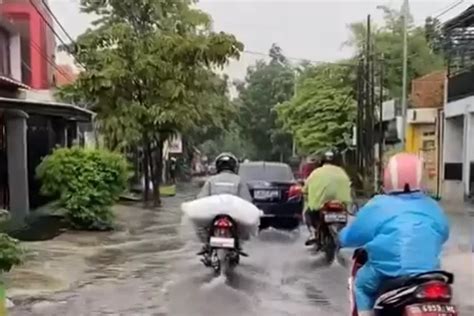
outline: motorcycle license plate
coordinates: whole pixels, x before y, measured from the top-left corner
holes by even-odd
[[[233,238],[215,237],[211,237],[210,240],[210,246],[213,248],[222,248],[231,249],[235,247],[235,239]]]
[[[328,223],[346,223],[347,221],[347,214],[343,213],[325,213],[324,216],[325,222]]]
[[[437,303],[424,303],[426,304],[411,305],[406,307],[406,315],[409,316],[457,316],[458,314],[457,310],[455,306],[449,304]]]

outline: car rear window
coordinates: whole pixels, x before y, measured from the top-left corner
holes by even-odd
[[[294,181],[294,177],[290,167],[287,165],[264,165],[266,164],[256,165],[254,164],[250,165],[242,164],[239,169],[239,174],[243,180],[248,181],[257,181],[280,182],[289,182]]]

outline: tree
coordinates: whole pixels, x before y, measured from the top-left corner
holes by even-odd
[[[377,56],[381,56],[383,54],[385,62],[385,81],[384,85],[388,90],[391,97],[399,97],[401,94],[402,81],[403,35],[403,20],[401,12],[384,6],[378,8],[384,11],[384,21],[383,25],[372,25],[374,49]],[[443,68],[443,58],[439,55],[437,50],[433,50],[430,45],[429,38],[424,27],[415,27],[413,23],[413,18],[409,15],[408,26],[408,78],[409,82],[413,79]],[[363,54],[366,43],[366,27],[365,22],[357,22],[350,25],[351,36],[345,44],[355,48],[355,58]]]
[[[255,159],[272,160],[288,158],[291,154],[291,145],[292,139],[291,135],[283,131],[278,125],[276,112],[274,110],[275,106],[290,99],[294,92],[294,71],[284,55],[281,48],[274,43],[269,51],[269,55],[271,59],[268,63],[262,60],[258,61],[255,66],[248,68],[246,77],[244,82],[236,86],[239,93],[239,101],[240,107],[239,123],[245,139],[252,143],[256,150],[256,155]]]
[[[220,119],[228,113],[225,102],[220,102],[222,95],[222,83],[211,69],[221,67],[232,57],[238,57],[243,45],[232,35],[212,32],[209,16],[193,7],[194,0],[81,0],[81,10],[86,13],[93,13],[99,17],[94,23],[94,27],[81,35],[73,46],[77,58],[86,69],[71,87],[67,87],[61,92],[64,97],[88,102],[97,113],[101,131],[105,133],[109,147],[140,146],[144,149],[145,201],[148,200],[148,179],[153,180],[155,206],[160,204],[159,187],[161,176],[163,143],[173,134],[178,132],[185,133],[206,126],[219,124]]]
[[[301,76],[298,84],[297,95],[289,101],[277,106],[278,115],[287,130],[296,136],[298,148],[302,153],[309,154],[318,153],[330,149],[337,149],[342,150],[348,148],[351,133],[355,118],[356,110],[352,86],[349,74],[352,68],[345,65],[330,64],[308,67]]]
[[[255,157],[255,149],[252,143],[241,137],[242,133],[239,126],[235,122],[230,125],[228,129],[222,131],[217,137],[211,138],[201,144],[199,148],[204,154],[211,158],[215,158],[219,153],[224,152],[231,152],[239,158]]]
[[[427,17],[425,21],[424,30],[425,34],[425,38],[431,49],[437,54],[441,54],[443,50],[444,35],[442,31],[441,21],[437,18]]]

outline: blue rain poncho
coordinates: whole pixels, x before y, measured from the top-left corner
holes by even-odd
[[[353,222],[340,232],[340,238],[341,246],[351,248],[362,247],[367,251],[369,258],[368,264],[377,272],[388,277],[394,277],[419,273],[440,269],[440,256],[443,245],[449,237],[449,224],[446,216],[438,203],[423,193],[417,192],[416,193],[393,195],[379,195],[370,200],[360,211]]]

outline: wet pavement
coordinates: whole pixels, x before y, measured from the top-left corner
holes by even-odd
[[[303,245],[306,235],[306,230],[287,232],[271,230],[262,232],[258,239],[249,242],[243,247],[251,257],[242,259],[241,264],[228,279],[214,278],[194,254],[200,247],[189,224],[181,217],[180,202],[194,198],[194,190],[187,187],[175,197],[165,199],[165,207],[161,210],[146,210],[133,206],[121,206],[118,211],[120,221],[129,228],[112,233],[85,234],[81,233],[66,234],[49,243],[33,243],[28,246],[38,250],[30,265],[36,264],[41,267],[21,270],[13,273],[13,277],[38,269],[45,272],[52,281],[36,280],[41,285],[13,289],[16,306],[9,315],[147,315],[198,316],[223,314],[227,316],[263,316],[348,315],[347,269],[337,263],[327,268],[320,257],[309,252]],[[50,284],[50,291],[39,290],[46,283]],[[31,282],[26,278],[17,280],[13,283]],[[472,311],[461,315],[474,315]]]

